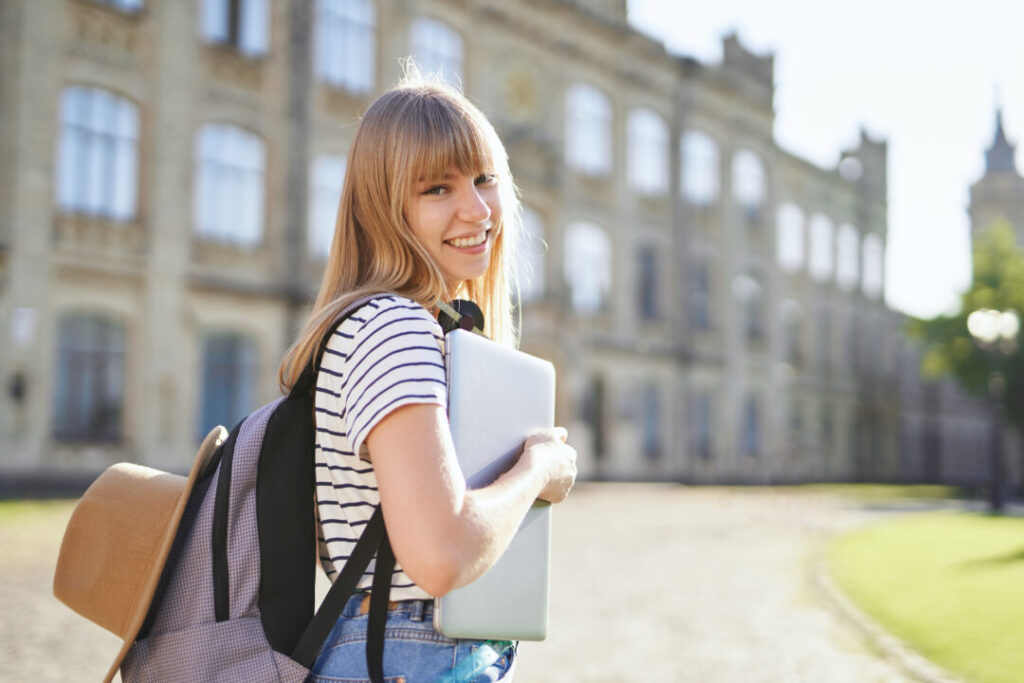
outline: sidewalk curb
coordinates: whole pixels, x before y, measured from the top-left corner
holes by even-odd
[[[943,669],[921,655],[904,642],[887,631],[858,607],[840,591],[828,571],[825,556],[826,539],[821,545],[813,563],[812,574],[814,583],[827,597],[832,604],[846,619],[854,624],[874,646],[880,650],[885,658],[895,663],[910,675],[923,683],[969,683],[966,679],[960,678]]]

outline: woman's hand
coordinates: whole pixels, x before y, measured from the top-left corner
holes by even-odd
[[[547,483],[538,495],[540,499],[553,503],[559,503],[565,500],[574,483],[577,472],[577,454],[575,449],[567,444],[567,430],[561,427],[539,430],[527,438],[524,447],[523,457],[529,466],[539,468],[547,473]]]

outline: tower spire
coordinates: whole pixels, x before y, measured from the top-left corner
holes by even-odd
[[[986,172],[999,171],[1015,171],[1015,147],[1009,143],[1005,134],[1002,117],[1002,106],[998,105],[996,111],[996,130],[992,145],[986,152]]]

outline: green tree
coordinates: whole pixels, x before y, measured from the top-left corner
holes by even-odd
[[[1008,423],[1018,430],[1024,428],[1024,351],[1020,343],[1004,344],[1001,353],[984,351],[975,343],[967,329],[967,317],[974,311],[983,308],[1024,312],[1024,251],[1016,244],[1013,230],[1007,222],[997,222],[975,236],[973,251],[973,281],[968,290],[961,295],[960,312],[949,316],[939,316],[929,320],[911,319],[908,325],[908,334],[923,341],[922,373],[929,377],[951,376],[969,393],[987,397],[990,373],[999,373],[1005,381],[1004,404]]]

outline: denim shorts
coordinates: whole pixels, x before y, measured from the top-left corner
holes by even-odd
[[[383,669],[387,683],[488,683],[496,681],[511,681],[516,659],[517,643],[506,641],[479,641],[447,638],[433,628],[433,600],[408,600],[396,603],[389,612],[386,625]],[[307,680],[340,683],[369,683],[366,661],[366,634],[369,615],[359,613],[365,594],[357,592],[349,600],[326,641]]]

